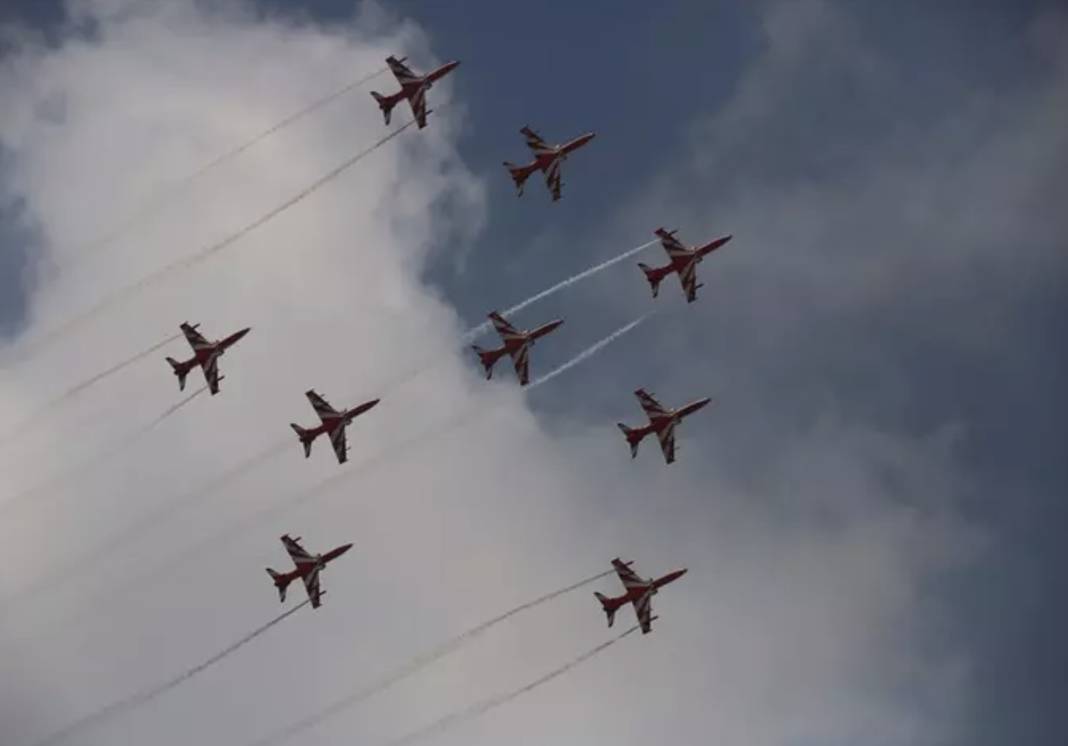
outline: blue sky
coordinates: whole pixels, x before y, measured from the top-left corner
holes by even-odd
[[[700,303],[688,308],[667,283],[655,307],[637,270],[630,261],[525,313],[523,324],[565,315],[569,336],[544,344],[563,357],[597,334],[654,307],[658,314],[588,371],[532,396],[532,406],[550,432],[567,433],[579,422],[638,418],[629,391],[644,384],[671,400],[712,393],[722,401],[715,413],[686,425],[685,459],[706,456],[731,483],[764,486],[766,454],[804,451],[804,438],[827,418],[922,442],[952,438],[957,478],[953,508],[985,539],[976,559],[932,578],[926,591],[935,607],[924,643],[959,651],[968,659],[972,694],[958,744],[1064,743],[1068,607],[1055,589],[1068,558],[1059,532],[1068,522],[1068,463],[1065,458],[1068,358],[1064,342],[1067,178],[1064,125],[1068,64],[1049,47],[1066,26],[1056,3],[804,3],[789,11],[770,3],[686,2],[613,4],[612,12],[579,3],[431,2],[381,2],[389,19],[410,18],[424,30],[435,60],[461,59],[450,93],[465,108],[457,148],[463,163],[487,185],[485,224],[469,244],[436,246],[423,277],[470,323],[597,261],[644,242],[661,223],[693,243],[727,232],[736,235],[719,260],[704,263]],[[500,162],[526,156],[518,129],[526,123],[554,141],[593,129],[599,137],[567,163],[563,201],[553,205],[535,180],[518,200]],[[0,206],[2,330],[19,328],[20,269],[32,256],[34,226],[20,220],[20,202],[13,196]],[[325,0],[293,3],[264,2],[267,11],[341,25],[353,18],[352,4]],[[14,4],[6,13],[55,34],[55,17],[39,3]],[[923,484],[898,494],[923,513]],[[900,477],[887,465],[888,484]]]

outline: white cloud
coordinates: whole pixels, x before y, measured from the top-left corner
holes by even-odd
[[[99,610],[93,598],[154,562],[268,505],[283,502],[339,470],[322,442],[306,462],[297,446],[98,565],[79,571],[72,588],[29,601],[0,620],[0,720],[4,742],[19,743],[195,664],[279,611],[263,566],[285,563],[277,535],[292,531],[317,548],[352,540],[357,546],[326,573],[324,609],[299,614],[196,680],[77,742],[246,742],[296,718],[490,615],[596,570],[618,553],[634,558],[647,575],[689,564],[690,574],[658,598],[662,615],[657,633],[622,645],[509,707],[437,739],[442,744],[516,739],[634,744],[665,740],[781,745],[810,739],[921,743],[938,740],[956,717],[956,662],[916,650],[926,579],[955,558],[965,541],[937,501],[928,513],[901,503],[919,482],[954,490],[952,441],[914,442],[855,426],[814,427],[790,447],[767,453],[767,481],[746,485],[725,477],[716,456],[715,414],[682,429],[683,460],[666,470],[652,447],[634,464],[609,423],[587,423],[578,400],[573,421],[549,434],[508,380],[486,384],[458,349],[461,331],[452,309],[419,281],[423,264],[441,236],[462,235],[482,219],[480,189],[454,153],[459,105],[418,133],[407,133],[335,183],[211,260],[171,278],[4,375],[2,412],[13,420],[75,381],[170,333],[180,320],[202,321],[210,334],[252,324],[253,332],[221,362],[227,376],[220,397],[200,397],[119,458],[88,472],[38,509],[22,510],[0,532],[10,558],[0,572],[5,595],[131,521],[289,434],[286,422],[311,420],[302,392],[313,385],[339,405],[382,394],[383,403],[352,426],[353,478],[322,499],[254,524]],[[73,268],[76,247],[122,219],[147,194],[316,97],[380,65],[386,54],[427,47],[420,33],[372,19],[377,34],[293,25],[187,4],[159,2],[105,22],[90,39],[14,54],[0,80],[10,95],[0,116],[0,139],[16,156],[10,178],[40,223],[57,276],[35,293],[31,337],[72,316],[108,293],[243,226],[384,132],[365,90],[270,140],[205,181],[108,251]],[[389,738],[488,693],[523,682],[607,638],[593,598],[581,592],[503,628],[449,662],[312,734],[310,743]],[[110,380],[7,455],[11,491],[119,438],[179,397],[162,359]],[[443,436],[418,443],[370,470],[358,463],[465,409],[483,413]],[[440,363],[408,384],[391,386],[394,377],[441,349]],[[116,4],[79,3],[84,20],[115,10]],[[536,351],[544,371],[554,363],[547,344]]]

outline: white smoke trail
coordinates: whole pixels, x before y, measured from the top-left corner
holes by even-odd
[[[279,131],[332,102],[387,71],[388,67],[380,69],[360,78],[310,104],[220,155],[193,172],[175,181],[144,202],[109,232],[89,244],[76,254],[75,267],[110,245],[143,220],[158,212],[194,182]]]
[[[530,297],[516,305],[502,312],[503,316],[507,317],[518,312],[530,305],[552,295],[557,292],[600,272],[605,269],[638,253],[655,244],[658,240],[654,240],[628,250],[619,255],[593,266],[554,285]],[[464,336],[464,340],[468,342],[490,329],[491,325],[490,321],[485,321],[470,329]]]
[[[0,439],[0,444],[5,443],[13,437],[23,435],[36,424],[42,421],[45,415],[59,405],[70,399],[99,382],[154,353],[171,342],[180,338],[181,334],[175,334],[164,339],[128,358],[102,371],[79,383],[40,406],[36,411],[33,416],[26,418]]]
[[[139,692],[105,706],[79,719],[60,730],[34,743],[34,746],[50,746],[65,740],[75,733],[96,725],[110,718],[143,705],[160,696],[220,661],[285,619],[309,603],[310,599],[305,601],[286,611],[201,663],[164,683],[147,690]]]
[[[95,545],[67,560],[41,577],[33,579],[20,589],[16,590],[0,603],[0,616],[15,608],[24,610],[26,602],[46,592],[55,590],[80,577],[79,573],[91,569],[91,565],[102,560],[123,548],[127,542],[134,540],[179,511],[188,508],[213,496],[222,488],[278,454],[290,445],[290,440],[286,439],[260,451],[206,482],[163,503],[147,514],[106,537]],[[146,429],[150,429],[162,419],[158,418]]]
[[[615,570],[608,570],[542,596],[511,609],[456,636],[424,654],[417,657],[388,675],[348,696],[335,701],[322,709],[271,734],[254,742],[251,746],[267,746],[284,742],[295,735],[316,726],[331,717],[359,704],[458,650],[471,640],[479,636],[495,626],[518,614],[590,584],[615,572]]]
[[[430,724],[388,742],[387,746],[402,746],[422,739],[430,735],[438,733],[442,730],[474,719],[489,711],[507,704],[526,693],[561,676],[639,629],[639,625],[635,625],[618,635],[578,656],[560,667],[517,689],[486,699],[442,717]]]
[[[89,458],[63,470],[42,482],[20,492],[0,504],[0,516],[27,499],[57,486],[88,469],[101,465],[113,456],[123,451],[206,390],[206,384],[167,408],[157,417],[128,434],[118,441],[98,451]]]
[[[25,360],[41,349],[45,348],[63,338],[89,320],[158,282],[175,271],[192,267],[231,246],[247,235],[311,195],[338,177],[365,157],[384,145],[414,124],[416,120],[411,120],[350,157],[326,174],[284,202],[250,223],[219,241],[195,253],[172,262],[136,282],[113,291],[88,310],[73,318],[28,344],[16,354],[16,360]]]
[[[536,388],[546,383],[587,359],[620,337],[633,329],[649,317],[651,312],[621,327],[612,333],[553,370],[531,382],[527,388]]]

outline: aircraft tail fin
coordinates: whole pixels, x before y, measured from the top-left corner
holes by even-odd
[[[668,268],[654,268],[642,263],[638,263],[639,268],[643,271],[651,287],[653,296],[655,299],[658,295],[660,283],[668,273]]]
[[[390,123],[392,110],[399,99],[395,97],[384,96],[372,90],[371,94],[377,103],[384,116],[385,123],[388,127]]]
[[[630,447],[632,458],[636,457],[639,444],[644,434],[640,431],[629,427],[622,423],[617,423],[617,427],[622,431]]]
[[[611,599],[598,592],[594,592],[595,596],[601,604],[606,614],[608,625],[610,628],[613,626],[615,614],[619,607]]]
[[[314,438],[309,431],[294,423],[290,423],[291,427],[297,435],[303,447],[306,458],[310,456],[311,449]]]
[[[285,601],[286,590],[290,581],[285,576],[270,568],[266,568],[266,569],[279,593],[280,603]]]
[[[503,164],[508,171],[517,188],[517,195],[522,196],[525,182],[533,172],[532,168],[525,166],[518,166],[506,161]]]
[[[485,371],[487,381],[491,379],[493,368],[503,351],[499,350],[486,350],[476,345],[472,345],[473,350],[476,352]]]
[[[190,367],[183,364],[171,357],[166,357],[167,362],[169,363],[178,379],[180,391],[184,391],[186,380]]]

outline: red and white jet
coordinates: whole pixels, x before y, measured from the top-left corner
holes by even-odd
[[[511,356],[520,385],[527,385],[529,378],[529,350],[537,340],[553,331],[563,323],[562,319],[555,320],[531,330],[517,330],[496,311],[492,311],[488,316],[503,342],[503,347],[486,351],[477,345],[472,345],[485,370],[487,380],[491,378],[493,367],[500,358],[506,354]]]
[[[534,160],[526,165],[518,166],[505,160],[504,164],[516,184],[518,196],[522,195],[525,181],[535,172],[540,170],[545,174],[547,186],[551,192],[553,201],[559,200],[561,195],[561,165],[567,158],[570,153],[584,145],[596,136],[592,131],[563,144],[547,145],[542,138],[527,125],[519,131],[526,137],[527,146],[534,152]]]
[[[189,360],[180,362],[170,357],[166,358],[178,379],[180,390],[184,390],[187,375],[195,367],[201,367],[211,394],[218,394],[219,382],[225,377],[218,374],[217,360],[225,351],[248,333],[250,328],[240,330],[221,340],[210,342],[197,331],[199,324],[191,325],[184,321],[179,327],[193,350],[194,357]]]
[[[284,603],[287,586],[298,578],[302,580],[313,608],[318,608],[325,593],[320,590],[320,574],[327,564],[349,550],[354,545],[351,543],[340,546],[325,554],[312,555],[300,545],[301,537],[291,538],[288,534],[282,536],[281,540],[295,566],[294,570],[288,573],[280,573],[270,568],[267,571],[279,593],[280,601]]]
[[[651,395],[643,389],[639,389],[634,392],[651,423],[641,428],[631,428],[621,423],[616,424],[624,434],[631,450],[632,458],[636,457],[641,439],[654,432],[659,441],[666,463],[671,464],[675,459],[675,428],[685,417],[699,410],[712,401],[707,397],[693,402],[677,409],[669,409],[664,407]]]
[[[393,95],[385,96],[374,91],[370,92],[383,112],[386,126],[390,125],[391,113],[394,106],[402,100],[407,99],[410,105],[419,129],[425,128],[429,111],[426,107],[426,93],[436,81],[445,76],[459,65],[459,61],[451,61],[423,76],[416,75],[404,63],[406,58],[397,59],[391,55],[385,61],[401,86],[401,90]]]
[[[670,232],[661,227],[654,232],[661,240],[662,245],[669,257],[670,263],[662,267],[652,268],[642,263],[638,264],[651,286],[653,297],[657,298],[660,282],[671,273],[677,273],[688,302],[693,302],[696,298],[696,290],[703,285],[696,283],[696,270],[701,261],[710,253],[731,240],[732,234],[714,240],[702,246],[686,247],[675,237],[676,230]]]
[[[346,438],[345,429],[355,417],[369,410],[379,403],[380,399],[374,399],[347,410],[338,412],[320,395],[313,390],[309,390],[305,394],[321,421],[320,425],[310,429],[306,429],[292,422],[291,427],[296,433],[304,449],[306,458],[310,456],[313,441],[321,434],[328,433],[338,462],[342,464],[346,462],[348,449]]]
[[[651,631],[652,623],[657,617],[652,616],[651,599],[660,588],[674,581],[686,573],[687,569],[676,570],[658,579],[643,579],[630,569],[631,562],[624,563],[618,557],[611,562],[625,589],[624,595],[610,598],[598,592],[595,594],[607,616],[608,626],[612,627],[617,610],[628,603],[632,603],[643,634]]]

